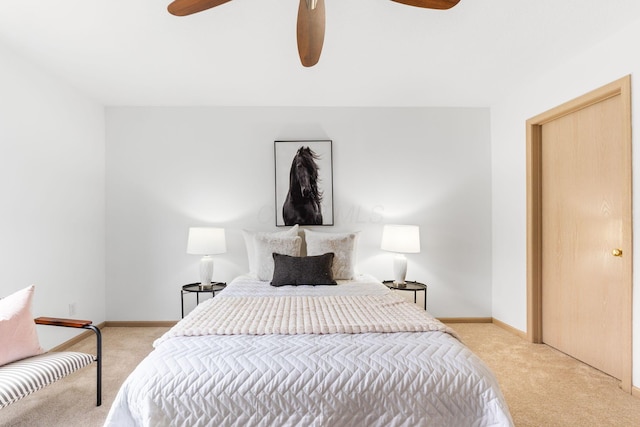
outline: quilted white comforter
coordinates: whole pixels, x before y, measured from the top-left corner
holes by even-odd
[[[170,332],[156,342],[154,351],[140,364],[123,384],[108,415],[106,426],[448,426],[513,426],[506,404],[493,374],[471,351],[451,335],[441,330],[432,332],[297,334],[175,336]],[[269,297],[281,295],[385,295],[390,291],[370,276],[364,276],[355,281],[339,282],[338,286],[276,288],[242,276],[231,284],[214,299],[249,295]],[[184,321],[206,309],[206,302],[196,308]]]

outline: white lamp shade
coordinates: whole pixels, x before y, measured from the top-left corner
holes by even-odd
[[[221,254],[226,252],[226,244],[225,231],[223,228],[201,227],[190,227],[189,231],[187,249],[187,254],[204,255],[208,255]]]
[[[400,253],[420,253],[420,239],[419,226],[415,225],[385,225],[383,229],[381,247],[382,250]]]

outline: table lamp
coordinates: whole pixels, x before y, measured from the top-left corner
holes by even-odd
[[[187,249],[187,254],[203,255],[200,262],[200,285],[202,289],[206,286],[211,286],[211,280],[213,276],[213,258],[209,255],[221,254],[226,252],[226,244],[225,231],[223,228],[201,227],[190,227],[189,231]]]
[[[407,269],[407,260],[404,254],[409,253],[420,253],[420,243],[419,226],[415,225],[385,225],[383,229],[381,247],[382,250],[398,253],[394,259],[393,267],[394,277],[394,284],[399,288],[407,287],[405,281]]]

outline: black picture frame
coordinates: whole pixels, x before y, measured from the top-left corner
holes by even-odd
[[[333,194],[332,149],[332,140],[274,140],[276,226],[303,225],[315,225],[330,226],[334,225]],[[299,173],[292,173],[294,158],[300,167]],[[317,179],[313,182],[313,172],[315,168]],[[321,218],[317,217],[319,209]],[[301,180],[307,183],[300,185]],[[320,195],[320,202],[316,199]]]

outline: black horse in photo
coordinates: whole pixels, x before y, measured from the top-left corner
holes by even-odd
[[[322,192],[318,188],[318,172],[319,168],[316,162],[320,157],[308,147],[303,147],[299,148],[292,162],[290,173],[290,184],[288,193],[285,201],[283,205],[283,218],[285,225],[322,225],[323,219],[321,210]]]

